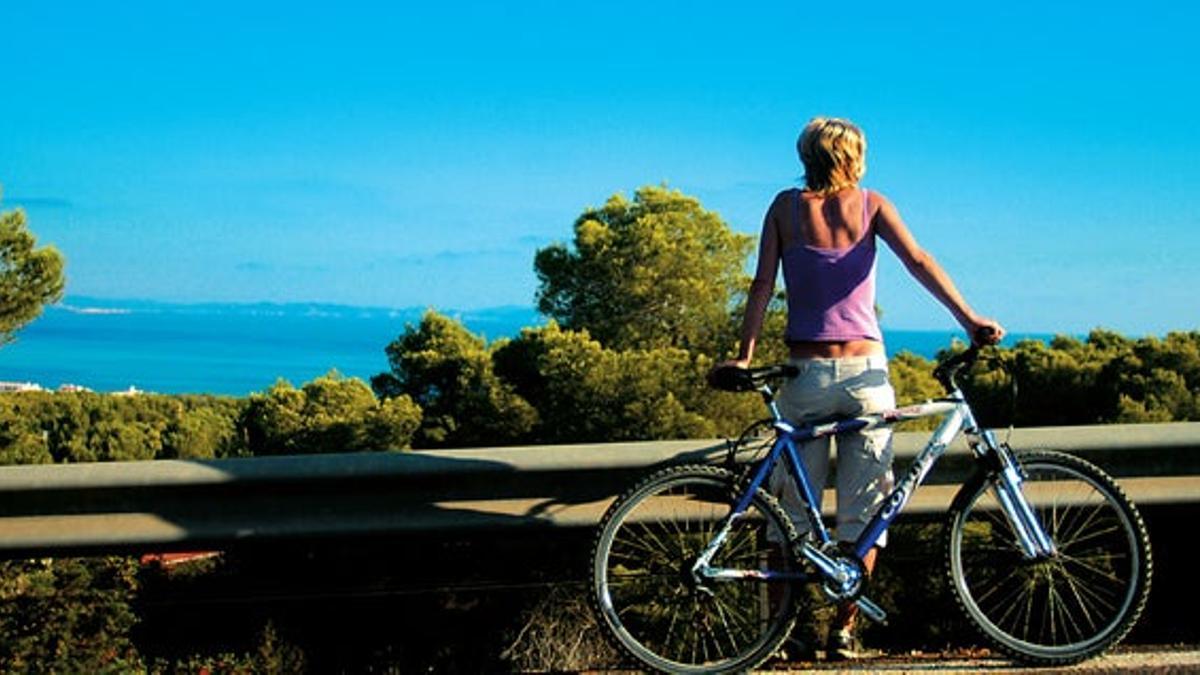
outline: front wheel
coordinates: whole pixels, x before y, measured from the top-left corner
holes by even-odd
[[[682,466],[662,470],[614,501],[602,520],[593,551],[592,572],[592,598],[603,626],[621,650],[652,669],[669,672],[714,673],[748,670],[768,658],[786,638],[794,621],[792,583],[748,578],[722,581],[698,579],[692,570],[701,553],[727,521],[738,496],[738,482],[732,472],[708,466]],[[795,564],[789,552],[795,531],[774,498],[760,489],[753,496],[745,515],[735,520],[731,531],[710,562],[713,567],[758,573],[768,570],[789,574]]]
[[[1027,559],[995,495],[994,480],[982,477],[964,486],[950,511],[947,572],[957,600],[965,614],[994,646],[1024,662],[1044,665],[1074,663],[1098,654],[1124,637],[1142,613],[1149,591],[1152,565],[1148,536],[1140,514],[1111,477],[1094,465],[1073,456],[1048,450],[1017,454],[1027,477],[1021,488],[1056,547],[1055,555],[1042,559]]]

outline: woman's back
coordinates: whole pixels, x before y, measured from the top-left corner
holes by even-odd
[[[822,249],[845,249],[857,243],[865,233],[863,228],[869,226],[871,215],[870,200],[865,191],[853,187],[828,196],[797,190],[784,191],[777,200],[778,229],[783,250],[799,244]]]
[[[777,202],[782,222],[776,224],[781,240],[783,272],[788,292],[788,321],[786,338],[789,343],[852,343],[862,341],[882,343],[882,336],[875,313],[875,239],[871,231],[868,194],[866,190],[848,189],[823,197],[797,190],[789,191]],[[875,345],[869,351],[879,351]]]

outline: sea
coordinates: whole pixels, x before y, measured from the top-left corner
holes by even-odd
[[[297,386],[331,371],[366,380],[389,369],[384,348],[420,319],[427,307],[383,308],[317,304],[190,304],[74,298],[46,308],[44,314],[19,332],[15,341],[0,347],[0,382],[27,383],[51,390],[73,386],[101,392],[136,391],[174,394],[193,393],[240,396],[265,390],[281,378]],[[546,319],[531,307],[509,306],[465,311],[441,310],[487,341],[518,336],[522,328],[542,325]],[[884,331],[890,355],[906,350],[930,358],[962,334],[954,331]],[[1010,338],[1049,339],[1048,335],[1029,334]]]

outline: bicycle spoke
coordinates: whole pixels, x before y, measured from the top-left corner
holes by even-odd
[[[1119,524],[1115,524],[1105,529],[1090,531],[1087,534],[1071,540],[1064,545],[1064,547],[1077,547],[1083,542],[1087,542],[1116,533],[1121,531]]]
[[[1101,623],[1093,616],[1093,611],[1089,608],[1089,604],[1084,596],[1088,593],[1085,588],[1076,583],[1073,579],[1068,577],[1064,579],[1065,584],[1070,592],[1075,605],[1079,609],[1080,619],[1086,622],[1089,630],[1095,630]],[[1084,635],[1083,629],[1079,628],[1074,616],[1064,606],[1063,614],[1070,619],[1072,624],[1076,626],[1077,635]],[[1108,609],[1112,609],[1111,605]]]
[[[670,560],[673,552],[645,523],[637,524],[638,533],[631,532],[629,538],[623,538],[618,542],[614,542],[614,546],[620,546],[634,548],[656,557],[660,556]],[[637,533],[641,536],[633,536]]]
[[[1099,580],[1103,580],[1110,581],[1117,585],[1122,585],[1124,582],[1111,569],[1107,569],[1095,563],[1089,558],[1077,556],[1060,556],[1064,565],[1071,564],[1080,568],[1085,571],[1090,573]],[[1101,559],[1106,562],[1110,562],[1118,560],[1124,560],[1125,556],[1104,555],[1099,554],[1091,557],[1092,558]]]
[[[636,559],[644,559],[637,556],[649,556],[653,559],[673,560],[677,556],[678,551],[667,548],[658,537],[645,528],[640,536],[625,538],[613,544],[622,548],[612,552],[620,555]]]
[[[1090,532],[1092,528],[1091,525],[1101,514],[1107,505],[1102,503],[1092,508],[1085,513],[1085,509],[1079,508],[1075,509],[1079,514],[1075,519],[1079,524],[1072,523],[1070,528],[1065,528],[1061,530],[1069,536],[1070,533],[1077,532]]]
[[[978,600],[982,603],[987,601],[993,594],[1001,590],[1005,582],[1021,574],[1020,569],[1009,569],[1002,578],[990,580],[988,582],[989,589],[979,596]],[[1020,592],[1019,587],[1013,593]]]
[[[1102,596],[1102,592],[1090,585],[1076,583],[1075,577],[1066,577],[1066,581],[1070,584],[1077,597],[1079,605],[1085,612],[1090,608],[1094,610],[1101,610],[1108,614],[1113,613],[1117,608],[1117,604]]]
[[[716,604],[717,613],[725,630],[725,635],[731,649],[735,654],[738,648],[732,628],[730,627],[726,612],[718,600]],[[724,656],[723,651],[720,655]]]
[[[1022,622],[1022,603],[1010,601],[1019,595],[1019,589],[1009,596],[1009,602],[1001,603],[994,603],[993,606],[1001,608],[1001,614],[995,618],[995,622],[1000,625],[1020,625]]]
[[[737,608],[730,606],[725,602],[719,598],[713,598],[722,614],[723,618],[727,617],[733,619],[739,629],[751,625],[746,612],[749,610],[742,610],[740,613]]]

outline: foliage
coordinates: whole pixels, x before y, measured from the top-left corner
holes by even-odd
[[[538,309],[568,330],[583,330],[610,349],[676,347],[712,354],[724,351],[732,339],[731,304],[748,283],[743,267],[751,246],[751,238],[732,231],[717,214],[703,209],[698,200],[666,187],[645,186],[637,190],[632,201],[617,193],[600,208],[588,209],[575,221],[573,247],[558,243],[537,251],[534,264],[539,280]]]
[[[1046,343],[1039,340],[1024,340],[1011,347],[986,349],[977,367],[960,379],[980,423],[985,426],[1066,426],[1083,424],[1200,421],[1200,331],[1170,333],[1163,338],[1147,337],[1135,340],[1109,331],[1096,329],[1083,340],[1061,335]],[[943,392],[931,373],[936,362],[904,352],[890,359],[890,376],[900,404],[934,398]],[[959,344],[942,353],[941,358],[962,350],[966,346]],[[907,428],[932,428],[925,420]]]
[[[405,396],[379,402],[364,382],[332,374],[315,379],[297,390],[283,381],[246,399],[197,395],[176,396],[145,394],[131,396],[78,392],[21,392],[0,395],[0,464],[145,460],[150,459],[208,459],[264,454],[399,449],[407,448],[420,420],[420,408]]]
[[[17,209],[9,212],[0,212],[0,345],[11,342],[16,331],[40,315],[45,304],[56,302],[61,298],[65,283],[63,271],[64,258],[53,246],[36,247],[35,236],[27,229],[25,211]]]
[[[138,619],[130,604],[138,590],[136,561],[125,558],[97,558],[93,559],[48,559],[0,563],[0,662],[6,672],[82,672],[115,673],[138,669],[141,662],[128,634]]]
[[[525,330],[519,337],[489,345],[454,320],[431,312],[386,348],[392,371],[373,378],[374,391],[385,397],[407,394],[426,412],[418,436],[419,447],[576,442],[737,435],[741,428],[763,414],[756,398],[713,392],[703,384],[707,369],[734,347],[734,320],[744,312],[746,279],[742,271],[749,243],[691,197],[659,187],[643,187],[630,201],[616,194],[602,208],[586,210],[576,221],[573,247],[559,244],[540,250],[535,257],[539,308],[551,318],[549,325]],[[1160,421],[1200,417],[1200,360],[1195,332],[1133,341],[1108,331],[1095,331],[1086,342],[1061,336],[1050,344],[1027,340],[1011,348],[989,350],[985,366],[963,378],[981,422],[989,426],[1082,424],[1113,421]],[[923,401],[943,394],[932,374],[934,362],[906,352],[891,359],[891,377],[900,404]],[[781,337],[787,320],[784,295],[778,292],[769,305],[756,362],[782,362],[788,353]],[[901,429],[932,429],[936,418],[907,422]]]
[[[0,464],[25,463],[120,461],[162,458],[197,458],[233,456],[245,453],[237,426],[243,403],[231,398],[206,396],[112,395],[87,392],[21,392],[0,395]]]
[[[231,405],[224,411],[216,407],[205,406],[190,408],[182,407],[174,410],[172,422],[163,432],[161,457],[173,459],[210,459],[220,456],[230,456],[237,453],[240,441],[237,427],[233,424],[235,417],[231,413],[234,409]]]
[[[537,412],[494,373],[491,356],[482,339],[472,334],[457,321],[429,310],[417,326],[409,325],[404,333],[385,348],[392,371],[372,377],[372,385],[376,393],[387,402],[406,395],[416,401],[424,413],[414,442],[417,447],[458,447],[476,445],[501,445],[522,440],[537,422]]]
[[[889,359],[889,378],[895,391],[898,405],[912,404],[936,398],[944,394],[942,387],[932,375],[935,363],[918,355],[905,351],[898,354]]]
[[[158,674],[187,675],[194,673],[209,673],[215,675],[291,675],[305,672],[307,664],[304,652],[296,646],[282,640],[273,624],[269,623],[263,628],[258,644],[253,651],[240,653],[226,652],[215,654],[194,654],[177,660],[154,660],[147,672]]]
[[[1060,335],[1048,345],[1038,340],[1023,341],[1010,349],[992,350],[990,368],[976,368],[965,384],[981,423],[990,426],[1035,426],[1200,420],[1200,331],[1169,333],[1164,339],[1149,337],[1133,340],[1109,331],[1095,330],[1084,341]],[[1014,406],[1012,388],[1014,380],[1017,388]]]
[[[497,371],[514,384],[514,389],[538,411],[539,423],[533,435],[541,443],[618,441],[640,439],[706,437],[715,433],[714,424],[687,405],[691,392],[702,389],[701,378],[712,362],[677,348],[615,351],[604,347],[585,332],[563,330],[554,322],[546,327],[524,331],[519,339],[496,348]]]
[[[418,326],[411,326],[386,350],[394,370],[373,377],[374,390],[383,397],[408,395],[420,403],[425,415],[416,441],[420,447],[494,446],[521,443],[563,443],[701,437],[735,433],[761,413],[761,405],[744,397],[708,391],[703,379],[714,362],[708,356],[673,347],[619,350],[607,348],[584,331],[563,330],[554,320],[544,327],[527,329],[517,338],[488,345],[450,318],[429,311]]]
[[[754,365],[782,363],[789,359],[789,348],[785,340],[787,324],[786,293],[782,290],[777,290],[769,303],[764,316],[759,339],[755,348]],[[736,356],[740,331],[740,322],[745,313],[748,286],[740,295],[738,304],[733,313],[737,333],[732,335],[727,349],[719,349],[712,354],[721,358]]]
[[[408,396],[399,396],[381,401],[376,399],[367,385],[359,379],[341,377],[335,372],[315,379],[297,389],[285,381],[276,382],[265,394],[251,394],[243,421],[249,450],[254,455],[259,455],[397,450],[406,448],[421,419],[421,410]]]

